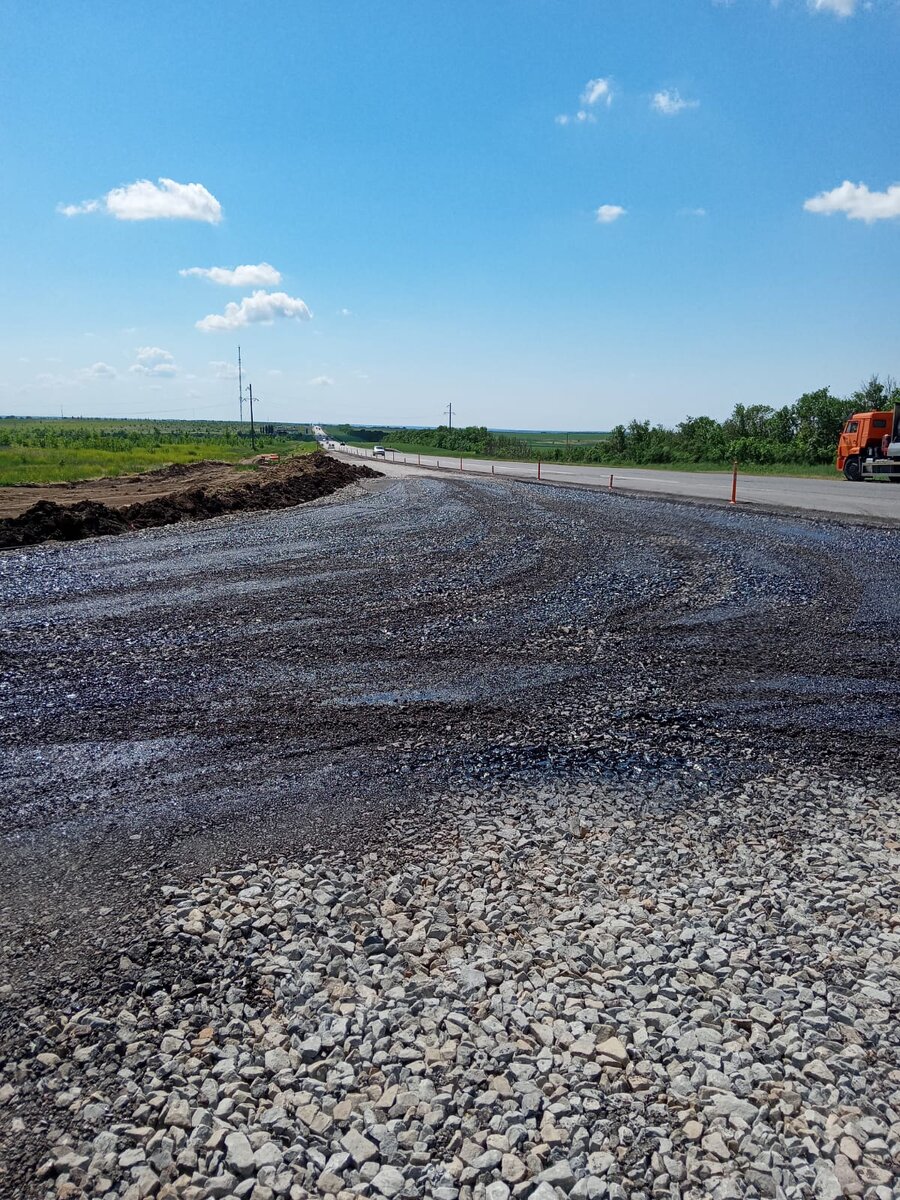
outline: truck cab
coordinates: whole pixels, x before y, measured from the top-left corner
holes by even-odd
[[[836,463],[836,469],[842,472],[848,480],[853,481],[886,479],[891,482],[900,482],[900,402],[891,410],[855,413],[846,422],[839,438]]]

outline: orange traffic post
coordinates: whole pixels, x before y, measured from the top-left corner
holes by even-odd
[[[737,459],[733,463],[732,483],[730,504],[736,504],[738,465]]]
[[[539,481],[541,478],[541,462],[542,461],[538,460],[537,467],[537,477]]]

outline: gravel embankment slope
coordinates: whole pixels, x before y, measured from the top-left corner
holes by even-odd
[[[442,1200],[587,1197],[895,1197],[900,1134],[897,763],[900,692],[883,665],[898,658],[897,602],[883,582],[900,566],[899,535],[513,485],[410,480],[313,506],[0,557],[6,607],[2,688],[5,899],[0,934],[8,976],[0,1053],[1,1194],[58,1197],[436,1197]]]

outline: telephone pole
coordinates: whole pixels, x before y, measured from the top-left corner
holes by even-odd
[[[451,401],[445,411],[448,415],[448,428],[452,429],[452,418],[453,414],[452,407],[452,403]]]
[[[255,449],[255,431],[253,409],[253,400],[252,383],[248,384],[249,396],[250,423],[251,441],[251,446],[254,451]]]
[[[243,405],[244,401],[242,385],[241,349],[238,345],[238,360],[239,382],[239,408],[240,422],[243,423]]]

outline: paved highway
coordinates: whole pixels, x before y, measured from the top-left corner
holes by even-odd
[[[738,504],[788,508],[826,515],[838,514],[900,521],[900,487],[885,483],[851,483],[839,477],[827,479],[756,475],[739,473],[737,495]],[[708,501],[729,501],[733,479],[730,472],[711,473],[612,468],[613,484],[615,489],[655,493]],[[497,462],[448,455],[439,457],[388,452],[378,463],[445,471],[463,472],[537,480],[537,463]],[[542,482],[608,487],[611,468],[543,463],[539,471]],[[359,458],[373,459],[372,450],[349,447],[340,452]]]

